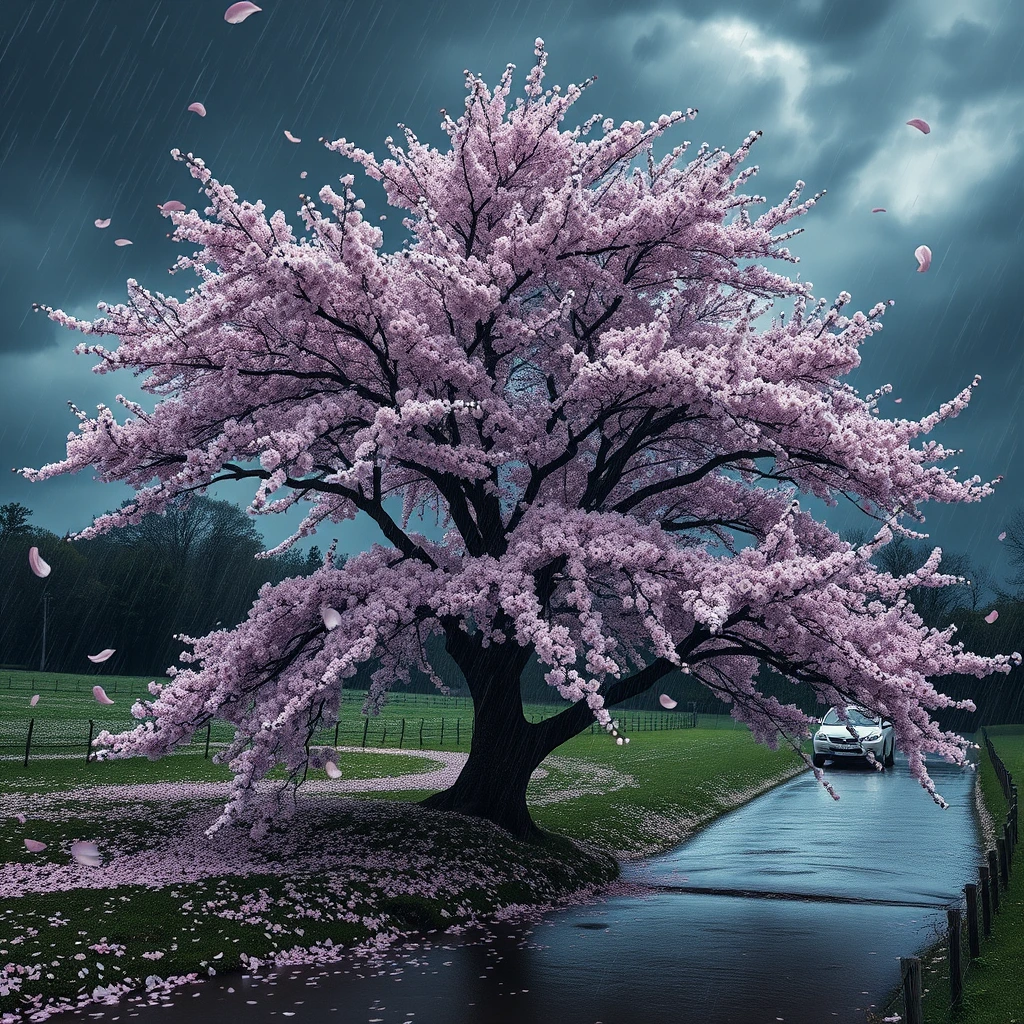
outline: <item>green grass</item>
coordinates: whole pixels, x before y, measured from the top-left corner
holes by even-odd
[[[130,714],[134,701],[153,699],[146,688],[151,678],[21,672],[0,672],[0,755],[11,757],[24,753],[30,719],[34,722],[30,754],[82,752],[84,757],[91,719],[94,723],[94,735],[105,729],[114,733],[135,727],[138,723]],[[473,719],[472,708],[466,698],[433,694],[416,694],[398,690],[392,693],[379,716],[363,716],[364,691],[344,690],[337,734],[332,723],[314,735],[312,745],[329,745],[352,746],[364,745],[408,749],[469,750]],[[626,731],[675,731],[686,720],[681,713],[621,712]],[[210,728],[211,753],[234,737],[234,726],[214,718]],[[563,710],[564,704],[526,704],[523,711],[531,721],[539,721]],[[728,716],[703,716],[701,720],[722,729],[737,726]],[[94,685],[102,685],[114,705],[98,705],[91,692]],[[192,746],[203,749],[208,731],[202,727],[192,736]],[[41,695],[35,708],[28,704],[33,694]]]
[[[546,838],[539,844],[524,844],[475,819],[434,814],[407,805],[428,795],[426,790],[342,794],[346,799],[301,803],[291,825],[258,848],[241,828],[231,843],[267,865],[255,874],[221,874],[189,884],[125,885],[109,890],[79,889],[6,898],[0,908],[0,964],[49,964],[38,980],[0,998],[0,1013],[21,1007],[23,993],[65,998],[120,979],[238,969],[242,952],[265,961],[280,950],[325,941],[346,945],[371,937],[379,926],[430,931],[488,916],[507,904],[543,904],[614,877],[619,869],[608,851],[632,857],[671,848],[693,830],[801,767],[792,750],[769,751],[728,720],[701,719],[710,727],[633,732],[629,715],[621,716],[632,744],[618,747],[604,731],[576,736],[543,764],[548,777],[532,781],[527,797]],[[67,864],[69,842],[89,837],[113,858],[169,848],[214,821],[223,800],[133,801],[128,791],[107,810],[81,800],[93,786],[153,782],[228,781],[231,772],[194,751],[152,762],[142,758],[88,763],[82,758],[0,761],[0,795],[26,794],[19,807],[30,819],[23,827],[8,817],[0,836],[0,861]],[[438,763],[416,749],[401,754],[341,753],[338,764],[346,778],[367,778],[430,770]],[[102,676],[81,678],[82,690],[43,695],[36,709],[28,709],[26,692],[19,693],[18,725],[46,714],[70,724],[98,711],[90,689]],[[449,724],[457,713],[467,725],[471,711],[428,697],[405,704],[408,747],[410,710],[436,723],[446,719],[445,748],[450,749]],[[260,894],[266,905],[255,924],[227,919],[222,913]],[[120,957],[87,949],[100,940],[127,947]],[[24,836],[49,844],[43,854],[30,855],[22,845]],[[0,724],[17,703],[0,687]],[[342,713],[357,715],[362,695],[352,694]],[[425,746],[438,748],[440,737],[425,731]],[[164,953],[157,961],[141,957],[146,950]],[[643,716],[644,725],[662,720],[656,716]]]
[[[0,792],[44,793],[65,789],[80,789],[99,786],[168,782],[229,782],[234,775],[226,765],[217,765],[195,753],[184,753],[156,761],[140,758],[85,762],[84,757],[72,759],[33,759],[25,767],[21,761],[0,763]],[[371,752],[341,752],[336,762],[345,779],[369,779],[432,771],[444,765],[440,761],[416,754],[378,754]],[[268,779],[282,779],[288,776],[284,767],[268,772]],[[313,772],[312,777],[324,779],[324,772]]]
[[[955,1012],[950,1005],[950,982],[947,939],[943,938],[920,953],[925,994],[922,1001],[925,1024],[1024,1024],[1024,989],[1019,980],[1024,957],[1024,868],[1018,848],[1008,890],[1000,890],[1000,912],[993,915],[992,936],[981,935],[981,956],[970,964],[966,924],[963,929],[961,945],[965,968],[963,1004]],[[979,761],[979,781],[984,802],[999,835],[1009,807],[979,732],[974,738],[981,746]],[[998,754],[1018,784],[1024,777],[1024,729],[1018,725],[989,727],[989,735]],[[902,998],[898,996],[892,1004],[903,1012]]]

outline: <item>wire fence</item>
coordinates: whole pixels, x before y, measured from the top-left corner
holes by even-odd
[[[334,726],[315,731],[306,747],[347,746],[393,747],[401,749],[469,748],[473,735],[472,715],[433,714],[386,717],[358,716],[340,720]],[[26,767],[33,755],[80,753],[87,762],[95,756],[94,738],[103,731],[118,733],[131,726],[124,720],[52,720],[33,717],[27,720],[0,720],[0,757],[10,758],[20,755]],[[617,717],[622,732],[669,731],[696,727],[697,713],[636,713]],[[225,722],[211,721],[194,732],[189,743],[180,745],[195,754],[202,748],[204,758],[233,739],[235,727]],[[546,715],[535,713],[526,717],[539,723]],[[595,722],[588,730],[592,735],[602,731]],[[432,711],[448,709],[434,705]]]
[[[902,1024],[923,1024],[924,971],[948,975],[948,1016],[955,1015],[963,1004],[964,982],[981,953],[983,939],[991,936],[993,918],[1000,912],[1001,904],[1007,897],[1015,850],[1018,842],[1018,792],[1012,776],[998,755],[988,735],[987,729],[982,729],[985,745],[1008,806],[1008,811],[996,837],[995,848],[987,851],[976,882],[965,885],[962,899],[947,909],[945,941],[924,957],[900,957],[901,987],[882,1011],[883,1019],[899,1020],[898,1009],[901,1003],[903,1008]]]

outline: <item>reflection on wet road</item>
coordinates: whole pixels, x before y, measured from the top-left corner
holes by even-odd
[[[559,912],[532,926],[503,926],[485,942],[450,941],[397,953],[379,970],[355,960],[326,967],[284,969],[266,981],[225,976],[174,994],[171,1007],[123,1004],[105,1008],[105,1017],[168,1024],[265,1024],[287,1015],[303,1020],[400,1024],[772,1024],[858,1024],[898,980],[897,961],[936,937],[945,920],[944,907],[975,874],[979,856],[972,807],[973,774],[938,762],[928,767],[950,807],[941,811],[899,762],[887,773],[847,765],[828,773],[843,799],[835,803],[808,772],[727,815],[671,853],[627,868],[625,877],[643,886],[642,894]]]

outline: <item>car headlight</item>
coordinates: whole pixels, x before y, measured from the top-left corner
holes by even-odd
[[[815,741],[825,743],[829,742],[829,737],[826,735],[819,732],[814,737]]]
[[[873,732],[861,738],[869,742],[873,742],[878,740],[881,738],[881,734],[877,732]]]

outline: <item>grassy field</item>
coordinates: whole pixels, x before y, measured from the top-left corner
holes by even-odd
[[[703,824],[800,769],[793,751],[770,751],[716,719],[706,727],[635,732],[630,746],[616,746],[604,732],[579,735],[548,758],[528,791],[531,812],[549,837],[540,845],[516,842],[486,823],[409,806],[430,790],[388,791],[388,777],[436,768],[430,749],[390,753],[350,752],[338,759],[345,779],[380,777],[380,792],[334,793],[323,772],[312,772],[293,819],[258,844],[242,829],[203,835],[223,804],[223,796],[175,796],[189,782],[227,782],[230,772],[193,752],[152,762],[144,759],[99,762],[40,756],[24,767],[17,758],[0,761],[0,1011],[24,1008],[29,998],[77,1000],[94,993],[140,987],[143,979],[235,970],[293,949],[357,944],[402,931],[460,928],[514,906],[549,906],[571,892],[606,884],[618,874],[614,857],[635,857],[670,848]],[[27,692],[0,689],[0,720],[11,726],[49,714],[72,725],[96,710],[90,677],[83,678],[84,692],[26,688],[44,695],[27,716]],[[104,856],[103,883],[94,868],[72,864],[67,847],[81,837],[96,842]],[[423,700],[415,705],[418,716],[438,722],[470,709]],[[47,850],[33,855],[24,848],[24,837],[47,843]],[[144,786],[166,783],[158,800]]]
[[[104,730],[116,732],[138,725],[131,715],[132,704],[139,699],[152,699],[147,689],[149,677],[118,677],[88,674],[80,676],[0,671],[0,757],[24,754],[30,720],[34,723],[29,754],[81,752],[84,760],[92,719],[95,735]],[[380,715],[368,717],[361,714],[366,695],[364,691],[344,691],[337,732],[332,724],[315,735],[313,745],[361,745],[413,749],[468,750],[472,729],[472,706],[466,697],[393,692]],[[669,731],[689,724],[689,715],[682,712],[623,712],[620,717],[627,732]],[[212,752],[233,738],[233,725],[215,719],[210,725],[209,736]],[[562,710],[562,704],[531,704],[523,709],[530,720],[539,721]],[[715,728],[737,727],[731,718],[724,716],[703,716],[702,721]],[[98,704],[91,693],[93,686],[101,684],[114,705]],[[207,730],[201,727],[193,736],[193,745],[205,749]],[[30,699],[39,693],[39,702],[31,707]]]

